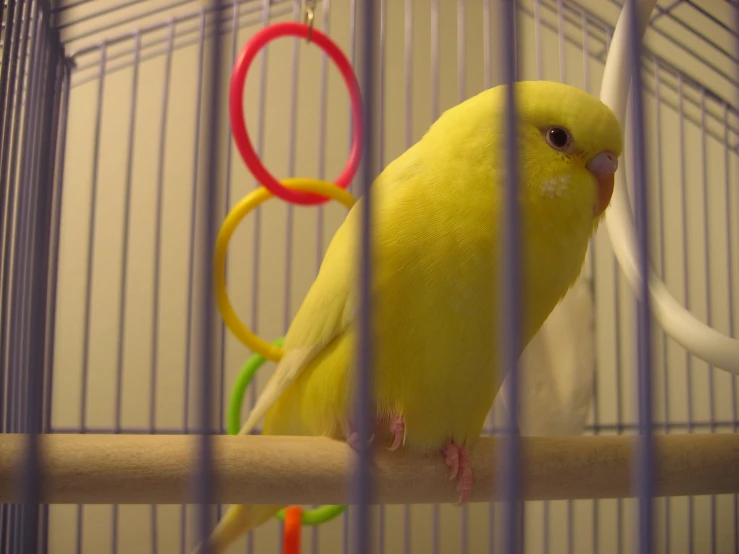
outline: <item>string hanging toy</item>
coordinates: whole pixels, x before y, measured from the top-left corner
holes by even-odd
[[[237,315],[228,295],[225,279],[226,256],[230,240],[235,230],[245,217],[258,206],[274,197],[296,205],[315,206],[333,200],[350,209],[357,200],[346,189],[356,175],[362,152],[363,120],[361,91],[351,64],[342,51],[328,36],[313,27],[315,2],[307,2],[304,23],[288,22],[269,25],[258,32],[246,43],[239,54],[232,72],[229,95],[230,119],[233,137],[244,163],[262,186],[243,197],[229,213],[220,228],[216,242],[213,265],[215,298],[220,314],[229,330],[254,353],[243,366],[234,384],[227,411],[227,432],[232,435],[239,434],[241,425],[241,411],[244,395],[253,377],[266,360],[279,362],[283,355],[281,337],[269,343],[251,331]],[[302,38],[319,47],[337,66],[348,89],[353,117],[352,143],[347,163],[335,182],[311,178],[288,178],[280,181],[272,175],[259,158],[247,132],[243,103],[245,81],[250,67],[260,50],[275,39],[289,36]],[[291,506],[278,512],[275,517],[285,522],[283,554],[298,554],[300,550],[300,525],[318,525],[331,520],[345,511],[346,505],[328,505],[306,510],[298,506]]]

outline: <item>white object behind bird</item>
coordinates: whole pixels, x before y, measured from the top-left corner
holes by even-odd
[[[579,435],[583,433],[592,403],[595,360],[595,336],[593,302],[590,279],[583,274],[552,313],[524,351],[520,359],[521,383],[519,425],[521,434],[526,436]],[[508,409],[507,385],[505,381],[497,401],[505,414]]]

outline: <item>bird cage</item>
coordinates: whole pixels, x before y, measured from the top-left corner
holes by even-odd
[[[737,45],[739,6],[735,2],[535,0],[126,0],[4,0],[0,112],[0,365],[0,553],[189,553],[208,536],[233,502],[290,506],[229,546],[228,553],[603,553],[739,552],[739,451],[736,376],[739,371],[739,141]],[[282,343],[350,207],[361,219],[361,237],[370,229],[373,179],[420,140],[444,112],[481,92],[513,81],[564,82],[603,100],[620,122],[625,138],[613,200],[591,241],[578,278],[518,358],[520,306],[526,306],[516,246],[523,239],[520,213],[508,209],[497,223],[505,237],[500,318],[511,325],[495,351],[505,375],[479,441],[472,445],[473,501],[456,508],[454,482],[447,483],[443,458],[357,446],[359,465],[346,443],[323,437],[234,437],[275,371]],[[369,331],[372,313],[370,240],[356,242],[357,312],[358,437],[368,439],[376,339]],[[336,201],[307,206],[286,201],[245,163],[244,134],[255,156],[276,179],[298,178],[294,190],[327,194],[340,174],[346,192],[331,192]],[[517,160],[515,111],[500,120],[507,169]],[[499,186],[509,206],[516,206],[517,171],[507,171]]]

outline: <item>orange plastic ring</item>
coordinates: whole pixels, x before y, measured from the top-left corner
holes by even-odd
[[[301,538],[301,523],[302,511],[300,506],[291,506],[286,509],[284,525],[284,531],[283,554],[300,554]]]

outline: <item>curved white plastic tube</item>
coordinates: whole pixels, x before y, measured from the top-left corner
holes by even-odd
[[[652,313],[667,334],[693,354],[716,367],[739,376],[739,340],[730,338],[703,324],[673,298],[651,268],[649,274],[649,287]],[[632,288],[637,292],[642,277],[636,261],[636,238],[623,167],[618,169],[611,205],[606,216],[606,225],[615,255]],[[601,100],[609,106],[625,130],[627,101],[631,80],[631,75],[628,59],[628,50],[627,10],[631,3],[627,2],[618,20],[605,66],[601,90]],[[639,12],[640,37],[644,36],[656,0],[642,0],[635,3]]]

